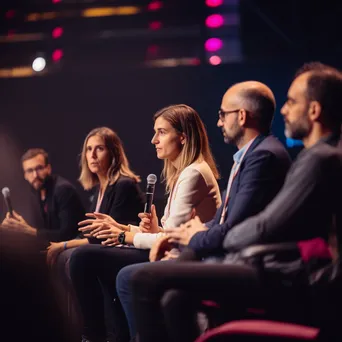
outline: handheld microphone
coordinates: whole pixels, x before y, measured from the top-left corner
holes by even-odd
[[[144,209],[144,213],[151,213],[151,208],[153,201],[154,192],[155,188],[155,184],[157,180],[157,176],[154,174],[149,174],[147,178],[146,198],[145,208]]]
[[[9,212],[11,217],[13,217],[13,208],[11,203],[10,194],[10,189],[8,187],[4,187],[2,190],[2,192],[7,208],[8,212]]]

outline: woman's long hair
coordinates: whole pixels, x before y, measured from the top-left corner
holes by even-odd
[[[81,171],[79,180],[85,190],[89,190],[97,184],[99,183],[98,176],[90,171],[87,163],[86,154],[87,143],[89,138],[96,135],[102,137],[111,157],[111,163],[107,173],[108,180],[108,184],[113,185],[121,175],[129,177],[133,179],[137,182],[140,182],[140,177],[138,176],[130,169],[128,160],[124,151],[123,145],[117,134],[109,128],[105,127],[99,127],[101,128],[96,128],[89,132],[89,133],[85,139],[82,150],[80,164]]]
[[[177,163],[178,163],[177,168],[172,164],[170,160],[164,160],[164,167],[162,173],[163,178],[166,183],[166,192],[169,193],[177,181],[180,173],[188,166],[196,161],[205,161],[211,169],[216,179],[220,177],[212,154],[209,145],[207,133],[204,125],[197,112],[192,108],[183,104],[179,104],[177,105],[173,105],[160,109],[154,116],[154,122],[157,118],[161,117],[170,123],[173,128],[180,134],[184,134],[186,138],[185,143],[182,147]]]

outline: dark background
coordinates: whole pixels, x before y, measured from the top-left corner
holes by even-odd
[[[285,143],[280,109],[285,100],[288,87],[297,68],[305,62],[316,60],[341,68],[341,5],[331,1],[260,1],[240,0],[241,25],[239,30],[244,58],[238,63],[210,66],[205,59],[205,53],[200,53],[201,64],[197,66],[186,66],[170,68],[149,68],[134,64],[122,66],[121,61],[135,53],[134,46],[140,49],[139,40],[117,58],[108,60],[108,54],[112,57],[112,45],[107,42],[97,43],[98,49],[91,45],[77,45],[78,39],[65,41],[65,45],[69,50],[58,70],[40,77],[22,78],[0,78],[0,122],[7,134],[15,140],[19,157],[27,148],[42,147],[49,152],[54,172],[63,176],[77,184],[79,155],[85,137],[90,130],[99,126],[107,126],[115,130],[123,141],[131,166],[143,179],[141,188],[145,189],[145,179],[149,173],[160,174],[163,162],[156,158],[154,147],[150,143],[153,133],[152,115],[159,109],[170,104],[185,103],[197,109],[206,126],[213,152],[222,175],[221,188],[225,186],[232,162],[233,147],[224,144],[221,132],[216,126],[221,98],[228,87],[237,82],[248,80],[257,80],[265,83],[274,91],[277,101],[277,109],[272,132]],[[203,27],[203,19],[206,14],[203,1],[183,1],[188,6],[185,12],[192,24],[198,24],[200,34],[193,40],[205,39],[209,34]],[[22,45],[15,47],[0,43],[0,62],[4,66],[9,60],[12,64],[18,59],[32,58],[29,54],[25,55],[26,47]],[[171,45],[178,54],[183,41],[182,37],[171,40]],[[29,2],[22,3],[18,1],[10,5],[18,10],[31,6]],[[157,189],[157,200],[164,200],[164,185],[159,185]],[[182,18],[182,9],[177,7],[168,16]],[[8,29],[8,24],[1,22],[3,33]],[[4,153],[1,157],[1,163],[6,164],[7,157]],[[36,1],[35,9],[45,5]],[[19,159],[14,167],[20,169]],[[46,43],[46,50],[50,49],[50,44]],[[294,156],[298,149],[290,151]],[[84,198],[82,189],[77,185]],[[191,11],[191,6],[197,10]],[[164,16],[168,18],[167,11]]]

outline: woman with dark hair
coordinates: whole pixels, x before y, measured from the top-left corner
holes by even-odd
[[[164,227],[159,227],[155,209],[153,206],[151,214],[139,213],[141,220],[139,227],[132,225],[126,225],[105,215],[96,215],[96,219],[85,222],[86,226],[79,230],[86,232],[90,230],[93,237],[106,240],[101,243],[106,246],[116,246],[111,248],[101,248],[101,246],[84,246],[76,251],[72,256],[70,262],[70,274],[74,288],[78,297],[84,320],[84,341],[100,341],[110,338],[105,323],[103,297],[103,293],[111,289],[115,290],[115,281],[117,273],[125,266],[148,261],[149,250],[158,238],[163,235],[163,228],[168,227],[176,227],[192,218],[195,214],[205,221],[212,219],[221,202],[219,190],[217,182],[218,174],[209,146],[206,130],[197,112],[191,107],[184,105],[174,105],[162,109],[154,115],[154,127],[155,133],[151,143],[155,145],[158,158],[164,160],[164,166],[163,175],[168,196],[168,200],[161,223]],[[127,340],[127,323],[119,303],[116,301],[114,306],[116,310],[113,317],[115,341]]]

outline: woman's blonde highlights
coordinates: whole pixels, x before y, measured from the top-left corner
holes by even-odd
[[[160,117],[168,121],[178,134],[183,134],[185,138],[180,154],[177,161],[177,168],[172,164],[170,160],[164,160],[164,167],[162,173],[162,177],[166,184],[166,192],[169,193],[177,181],[180,173],[189,165],[197,161],[206,161],[214,174],[215,178],[219,178],[219,174],[209,146],[208,136],[204,125],[197,112],[192,108],[184,104],[180,104],[176,105],[172,105],[161,109],[154,116],[154,122]]]

